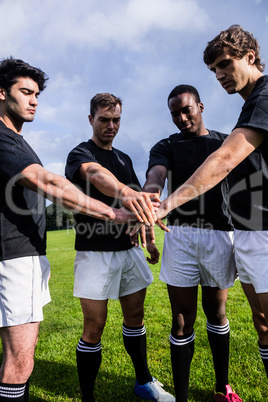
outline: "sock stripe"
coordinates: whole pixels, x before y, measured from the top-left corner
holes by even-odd
[[[89,344],[85,342],[81,339],[80,339],[77,346],[77,351],[81,352],[92,353],[97,352],[101,350],[101,342],[98,342],[98,343],[94,345],[95,344]]]
[[[223,326],[219,326],[213,325],[207,322],[206,323],[207,327],[207,331],[217,334],[222,335],[226,334],[230,332],[229,322],[227,319],[227,323]]]
[[[141,336],[146,334],[146,330],[144,324],[142,328],[126,328],[123,323],[122,331],[123,335],[129,337]]]
[[[260,346],[259,347],[260,354],[262,359],[268,359],[268,348],[266,347],[264,348]]]
[[[169,339],[171,344],[178,346],[183,346],[194,341],[195,337],[195,333],[193,332],[189,337],[181,339],[178,339],[172,336],[172,334],[170,334]]]
[[[25,392],[26,384],[24,384],[24,385],[16,387],[13,385],[9,387],[0,385],[0,397],[8,398],[12,399],[13,398],[18,398],[23,396]]]

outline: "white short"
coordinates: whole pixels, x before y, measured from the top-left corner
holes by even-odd
[[[247,284],[251,284],[254,286],[256,293],[268,293],[268,231],[252,231],[234,230],[234,246],[236,263],[240,281]]]
[[[14,326],[32,322],[38,322],[43,320],[43,306],[51,301],[48,285],[50,270],[50,266],[46,256],[28,256],[9,260],[0,261],[0,327]]]
[[[225,231],[203,229],[187,226],[169,226],[170,232],[166,232],[165,236],[160,275],[160,279],[170,285],[181,287],[189,287],[199,285],[213,287],[218,287],[222,290],[233,286],[236,272],[232,238],[233,233]]]
[[[143,251],[140,247],[134,247],[128,250],[112,252],[84,251],[78,251],[76,255],[74,267],[74,296],[82,298],[97,300],[103,300],[112,299],[116,300],[120,297],[134,293],[149,286],[153,282],[153,277],[151,271],[146,261]]]

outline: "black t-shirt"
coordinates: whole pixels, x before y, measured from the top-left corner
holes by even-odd
[[[208,135],[200,136],[191,136],[180,133],[176,133],[160,141],[151,149],[148,168],[147,172],[153,165],[164,165],[168,170],[168,194],[172,193],[189,178],[210,154],[220,147],[227,135],[214,131],[210,130]],[[171,211],[168,217],[168,225],[188,225],[205,229],[224,230],[228,231],[232,229],[230,222],[230,217],[227,212],[227,206],[225,200],[227,189],[227,180],[224,180],[211,190]]]
[[[79,187],[83,192],[91,197],[101,201],[110,206],[116,208],[122,207],[121,200],[107,196],[102,193],[93,185],[87,181],[80,179],[78,171],[82,163],[93,162],[98,163],[107,169],[121,182],[137,190],[140,190],[140,185],[133,168],[132,162],[129,156],[122,152],[114,148],[107,150],[100,148],[91,140],[80,144],[69,153],[67,160],[65,173],[67,178]],[[125,234],[128,225],[121,225],[80,214],[75,214],[75,224],[76,234],[75,249],[79,251],[117,251],[130,249],[132,246],[129,236]]]
[[[16,176],[28,166],[41,163],[38,157],[23,137],[6,127],[4,123],[0,120],[0,186],[1,190],[0,195],[0,261],[4,260],[27,256],[38,255],[44,255],[46,252],[46,231],[45,208],[45,199],[36,193],[14,182]]]
[[[228,179],[230,187],[229,202],[229,208],[235,228],[242,230],[268,230],[268,75],[259,78],[253,91],[244,104],[242,110],[235,128],[247,127],[248,128],[261,130],[266,136],[262,144],[243,161],[228,175]]]

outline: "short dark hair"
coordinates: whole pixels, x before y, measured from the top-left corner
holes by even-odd
[[[115,107],[118,103],[121,109],[122,107],[122,100],[114,95],[109,93],[98,93],[91,99],[90,104],[90,114],[93,118],[94,117],[99,107]]]
[[[227,29],[223,31],[212,40],[208,43],[204,51],[203,58],[206,65],[209,65],[213,63],[217,57],[219,57],[224,51],[226,49],[232,57],[239,59],[243,58],[250,50],[254,50],[255,54],[255,61],[254,63],[260,72],[263,72],[265,68],[265,64],[261,61],[260,54],[260,47],[258,42],[253,36],[251,32],[245,30],[239,25],[232,25]]]
[[[183,84],[175,87],[170,93],[168,97],[168,104],[170,99],[178,96],[184,93],[188,93],[194,96],[195,99],[197,103],[199,103],[201,102],[199,93],[198,92],[196,88],[190,85]]]
[[[44,90],[46,86],[45,84],[48,79],[46,75],[41,69],[34,67],[20,59],[15,59],[12,57],[4,59],[0,62],[0,87],[4,89],[9,93],[12,85],[14,85],[19,77],[28,77],[35,81],[38,85],[40,92]]]

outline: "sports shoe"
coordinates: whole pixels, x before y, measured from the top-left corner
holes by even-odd
[[[139,385],[136,380],[134,391],[136,395],[137,396],[145,400],[148,400],[164,402],[175,402],[175,397],[169,393],[167,392],[162,388],[164,386],[158,380],[153,377],[151,382],[149,382],[143,385]]]
[[[226,395],[225,395],[221,393],[215,393],[214,391],[214,401],[219,402],[242,402],[242,400],[238,395],[233,392],[231,387],[230,385],[226,385]]]

